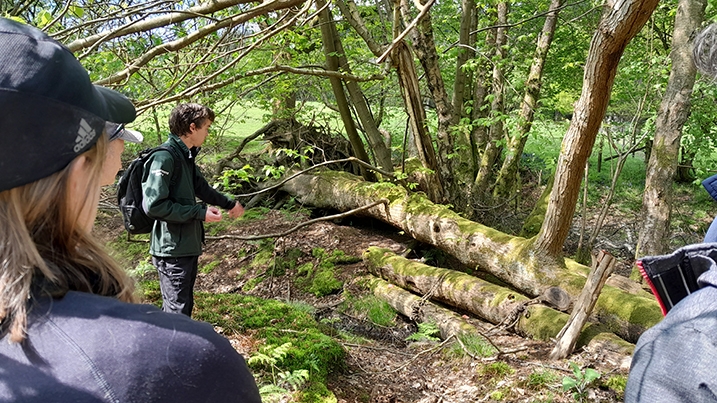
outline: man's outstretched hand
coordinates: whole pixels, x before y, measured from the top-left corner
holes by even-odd
[[[244,209],[242,205],[238,202],[236,202],[235,207],[230,210],[229,211],[229,216],[232,218],[237,218],[241,217],[244,213]]]

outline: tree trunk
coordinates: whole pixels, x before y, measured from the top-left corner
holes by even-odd
[[[563,0],[552,0],[540,35],[538,39],[534,57],[526,83],[526,87],[519,118],[517,133],[510,137],[505,157],[494,188],[494,197],[501,199],[509,199],[518,189],[518,171],[520,159],[531,128],[541,89],[543,68],[554,35],[559,9]]]
[[[559,287],[575,299],[580,292],[590,269],[569,260],[559,263],[534,250],[532,240],[511,236],[466,219],[442,205],[435,205],[420,194],[410,194],[403,188],[384,183],[379,187],[344,172],[327,172],[323,173],[305,173],[285,183],[281,188],[302,203],[322,208],[329,208],[346,211],[365,206],[383,198],[391,200],[390,205],[374,207],[364,213],[398,228],[419,241],[430,244],[456,257],[461,263],[490,273],[529,296],[541,295],[548,287]],[[647,328],[661,320],[662,314],[653,296],[641,290],[634,295],[608,285],[597,303],[596,312],[622,337],[632,342]]]
[[[471,59],[475,58],[475,53],[476,33],[474,33],[477,22],[477,16],[475,0],[461,0],[461,20],[459,30],[458,55],[456,59],[455,76],[452,99],[451,103],[453,108],[452,117],[453,119],[452,124],[458,124],[463,117],[466,117],[466,112],[465,103],[472,97],[470,84],[473,75],[463,67]],[[463,141],[463,143],[468,143],[468,141]]]
[[[486,97],[492,90],[490,70],[490,62],[493,58],[495,51],[495,31],[498,30],[494,28],[487,31],[485,42],[489,53],[478,59],[473,92],[473,109],[471,118],[473,123],[470,136],[473,166],[473,176],[476,177],[478,173],[482,154],[488,142],[488,129],[485,123],[490,113],[489,108],[486,108]]]
[[[392,62],[397,71],[400,86],[403,93],[403,98],[409,119],[409,124],[415,140],[419,159],[424,167],[431,170],[435,173],[427,175],[427,182],[421,186],[431,200],[439,203],[443,201],[444,191],[440,178],[437,160],[430,135],[427,127],[425,110],[421,101],[420,89],[412,55],[407,45],[401,41],[392,52]]]
[[[668,252],[667,247],[673,198],[672,186],[677,166],[683,126],[690,113],[690,99],[696,75],[696,69],[692,60],[692,48],[690,39],[703,22],[706,4],[706,0],[679,0],[674,27],[671,56],[672,66],[667,87],[658,112],[654,140],[647,168],[642,210],[643,222],[639,233],[636,254],[636,258],[648,255],[660,255]]]
[[[469,323],[458,314],[450,310],[443,308],[407,291],[400,287],[394,287],[389,282],[376,277],[369,279],[369,284],[375,296],[385,301],[397,311],[410,319],[419,323],[429,322],[434,324],[440,329],[441,337],[444,340],[453,335],[458,336],[483,338],[473,325]]]
[[[341,117],[343,124],[352,146],[355,156],[361,160],[370,164],[370,162],[362,141],[356,129],[350,110],[349,106],[340,78],[332,76],[329,78]],[[322,38],[328,71],[338,71],[338,58],[335,56],[336,50],[334,46],[335,42],[332,29],[333,21],[328,9],[325,6],[319,14],[319,18],[322,22],[321,26]],[[360,169],[363,177],[369,180],[375,180],[375,174],[361,166]],[[317,8],[321,8],[326,4],[324,0],[316,0]]]
[[[536,248],[553,257],[561,257],[563,245],[568,234],[575,210],[583,174],[583,168],[590,154],[607,107],[618,64],[626,46],[642,27],[654,10],[658,0],[625,0],[613,3],[609,2],[600,24],[592,40],[585,68],[582,93],[577,103],[571,124],[563,141],[561,153],[556,166],[555,181],[544,222],[536,242]]]
[[[453,113],[455,105],[451,104],[441,72],[438,53],[436,49],[430,13],[427,13],[412,32],[415,53],[425,72],[425,81],[433,99],[438,117],[438,123],[436,133],[436,141],[438,161],[438,173],[444,188],[444,197],[447,202],[453,204],[460,211],[469,211],[470,189],[466,189],[472,173],[470,157],[466,152],[458,154],[457,149],[467,150],[469,144],[466,140],[450,133],[456,119]],[[402,0],[402,11],[406,20],[409,15],[406,2]],[[467,163],[463,163],[465,158]]]
[[[521,335],[540,340],[549,340],[557,335],[568,320],[568,315],[551,308],[541,303],[540,299],[531,300],[509,289],[460,272],[433,267],[397,256],[387,249],[371,247],[364,255],[364,259],[371,273],[401,287],[424,296],[471,313],[493,324],[499,324]],[[594,337],[631,351],[633,347],[601,325],[590,324],[582,334],[581,344],[588,344]]]
[[[491,106],[491,122],[488,141],[482,155],[477,176],[474,182],[474,195],[480,200],[487,200],[489,185],[493,178],[494,165],[499,158],[502,148],[499,144],[504,139],[504,93],[505,79],[503,71],[506,57],[507,31],[508,2],[502,1],[497,4],[498,25],[495,46],[495,55],[493,61],[493,77],[492,81],[493,99]]]
[[[366,101],[363,92],[356,81],[346,80],[344,83],[348,91],[350,100],[361,123],[361,125],[366,135],[367,141],[372,151],[378,166],[388,172],[393,172],[393,166],[389,146],[382,135]],[[340,70],[351,75],[351,70],[339,35],[338,34],[333,18],[331,18],[330,30],[331,30]]]

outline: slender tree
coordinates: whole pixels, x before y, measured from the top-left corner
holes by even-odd
[[[657,0],[626,0],[614,3],[608,3],[599,27],[592,40],[584,74],[582,94],[577,103],[571,124],[565,136],[556,168],[555,179],[544,221],[535,243],[535,248],[549,256],[559,257],[570,228],[578,199],[583,168],[591,152],[599,128],[605,113],[618,64],[626,46],[647,21],[657,5]]]
[[[692,57],[692,46],[691,39],[703,21],[706,4],[706,0],[679,0],[674,26],[672,41],[672,50],[670,54],[672,65],[667,87],[658,111],[655,134],[646,171],[646,179],[642,210],[643,221],[640,229],[636,252],[636,257],[666,253],[668,240],[673,196],[672,186],[677,167],[683,127],[690,113],[692,92],[695,80],[696,70]]]

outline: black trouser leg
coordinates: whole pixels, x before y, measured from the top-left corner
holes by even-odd
[[[191,317],[193,306],[193,288],[197,274],[198,262],[198,256],[181,257],[177,258],[167,257],[159,257],[153,256],[152,259],[154,265],[158,271],[163,302],[162,307],[163,311],[171,313],[181,313]]]

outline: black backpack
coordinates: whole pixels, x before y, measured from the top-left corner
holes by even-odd
[[[167,150],[172,154],[174,162],[174,168],[170,180],[170,186],[174,183],[176,174],[181,168],[181,156],[177,155],[173,148],[166,144],[163,144],[153,148],[146,149],[140,152],[139,156],[131,162],[127,169],[122,174],[118,182],[117,199],[119,208],[122,214],[125,228],[129,234],[142,234],[151,232],[155,219],[149,217],[142,202],[143,200],[143,194],[141,185],[143,176],[144,164],[154,152],[161,150]]]

